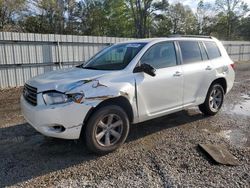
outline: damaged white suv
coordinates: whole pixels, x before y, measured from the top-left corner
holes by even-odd
[[[191,107],[196,105],[205,115],[214,115],[219,111],[223,103],[224,96],[233,86],[235,74],[233,62],[229,57],[221,42],[212,37],[177,36],[177,37],[146,39],[125,42],[113,45],[103,50],[97,54],[86,63],[76,67],[47,73],[30,79],[25,85],[21,99],[21,107],[25,118],[36,130],[47,136],[68,139],[78,139],[83,136],[89,149],[98,153],[106,153],[117,149],[127,138],[130,124],[141,122]]]

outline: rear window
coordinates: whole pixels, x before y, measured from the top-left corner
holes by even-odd
[[[215,42],[206,41],[205,43],[204,41],[205,47],[206,45],[207,52],[209,59],[212,59],[217,58],[221,56],[221,54],[218,47],[217,46]]]
[[[181,50],[183,62],[184,64],[196,62],[202,61],[201,53],[200,48],[198,42],[194,41],[179,41],[179,43]]]

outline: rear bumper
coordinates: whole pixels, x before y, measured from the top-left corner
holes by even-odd
[[[231,66],[229,66],[229,68],[228,73],[226,77],[227,85],[227,89],[226,93],[228,93],[232,88],[234,84],[235,78],[235,72]]]
[[[64,104],[47,106],[47,105],[34,106],[30,105],[21,95],[21,109],[24,116],[28,123],[32,126],[39,132],[47,136],[52,137],[67,139],[78,139],[80,136],[81,130],[83,123],[83,121],[88,111],[90,110],[91,106],[87,106],[83,104],[70,103]],[[62,131],[54,128],[60,126],[65,127]]]

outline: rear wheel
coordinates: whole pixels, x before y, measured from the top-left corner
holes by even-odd
[[[200,105],[199,106],[200,111],[206,115],[215,115],[219,111],[222,106],[224,99],[224,92],[223,87],[219,84],[213,84],[209,89],[207,94],[206,99],[204,103]]]
[[[85,138],[87,146],[90,150],[96,153],[103,154],[113,151],[116,149],[125,142],[126,139],[129,131],[129,122],[128,117],[124,110],[118,106],[114,105],[109,105],[104,107],[103,107],[96,111],[90,118],[86,126],[85,133]]]

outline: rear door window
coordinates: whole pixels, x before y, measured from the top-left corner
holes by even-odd
[[[217,46],[215,42],[209,41],[204,41],[205,47],[206,45],[207,52],[209,59],[212,59],[217,58],[221,56],[221,54],[218,47]]]
[[[199,45],[197,41],[179,41],[179,44],[181,49],[182,59],[184,64],[192,63],[202,61],[202,58],[200,49]]]

